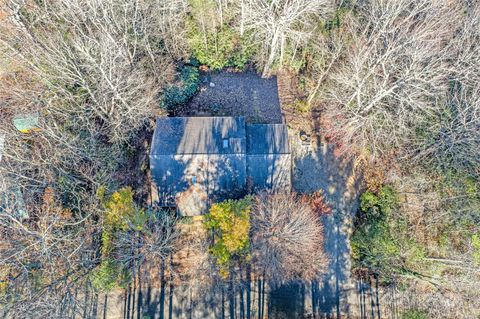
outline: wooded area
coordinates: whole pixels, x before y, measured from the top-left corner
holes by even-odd
[[[383,287],[399,287],[410,302],[401,309],[401,318],[477,318],[480,314],[480,119],[480,2],[465,0],[37,0],[3,0],[0,4],[0,160],[0,313],[7,318],[61,318],[86,317],[88,295],[137,286],[152,269],[167,269],[176,254],[185,249],[198,251],[189,257],[192,267],[174,279],[187,283],[202,279],[206,284],[233,285],[252,275],[260,275],[273,286],[295,280],[310,280],[321,276],[329,258],[323,251],[324,231],[320,216],[332,214],[327,194],[255,194],[245,199],[214,204],[204,223],[206,235],[191,242],[182,237],[182,228],[189,222],[150,205],[148,155],[155,117],[176,115],[199,90],[201,72],[255,70],[264,77],[288,73],[298,92],[283,109],[310,124],[305,128],[289,127],[293,131],[311,131],[335,147],[339,160],[351,160],[362,177],[360,204],[350,239],[354,275],[379,279]],[[302,178],[308,179],[317,172],[307,172]],[[23,130],[14,125],[20,119]]]

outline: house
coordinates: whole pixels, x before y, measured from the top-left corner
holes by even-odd
[[[287,127],[283,124],[247,124],[244,117],[170,117],[172,118],[158,118],[150,152],[150,164],[153,180],[156,186],[160,206],[177,207],[181,215],[188,216],[204,214],[211,203],[231,198],[239,198],[250,192],[262,190],[279,191],[289,191],[291,187],[291,158],[289,148]]]

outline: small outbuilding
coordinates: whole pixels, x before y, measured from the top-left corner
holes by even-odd
[[[28,133],[32,131],[36,131],[39,130],[39,115],[38,111],[33,113],[27,114],[20,114],[16,115],[13,119],[13,124],[17,130],[23,133]]]
[[[283,124],[247,124],[244,117],[170,117],[172,118],[158,118],[150,152],[150,167],[157,192],[160,206],[177,207],[181,215],[186,216],[200,215],[206,212],[211,203],[231,198],[238,198],[250,192],[262,190],[279,191],[291,191],[291,158],[289,150],[287,127]]]

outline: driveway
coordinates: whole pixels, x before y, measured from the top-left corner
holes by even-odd
[[[351,266],[349,237],[351,233],[353,216],[358,208],[361,179],[355,171],[354,164],[350,161],[339,158],[335,155],[333,146],[313,137],[310,147],[303,146],[298,137],[293,134],[290,139],[294,166],[293,187],[297,192],[306,193],[322,190],[334,209],[331,215],[323,217],[325,236],[325,249],[330,259],[329,265],[322,280],[312,283],[312,311],[316,316],[329,315],[339,316],[350,314],[350,305],[354,302],[350,299],[354,298],[355,284],[351,277]]]

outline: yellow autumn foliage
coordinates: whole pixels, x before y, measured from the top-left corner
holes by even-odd
[[[215,238],[215,242],[210,251],[216,259],[222,274],[228,274],[228,269],[231,264],[233,258],[247,259],[249,252],[249,236],[250,222],[251,200],[248,196],[247,198],[239,200],[229,200],[212,205],[208,214],[206,214],[204,224],[207,229],[213,232]]]

